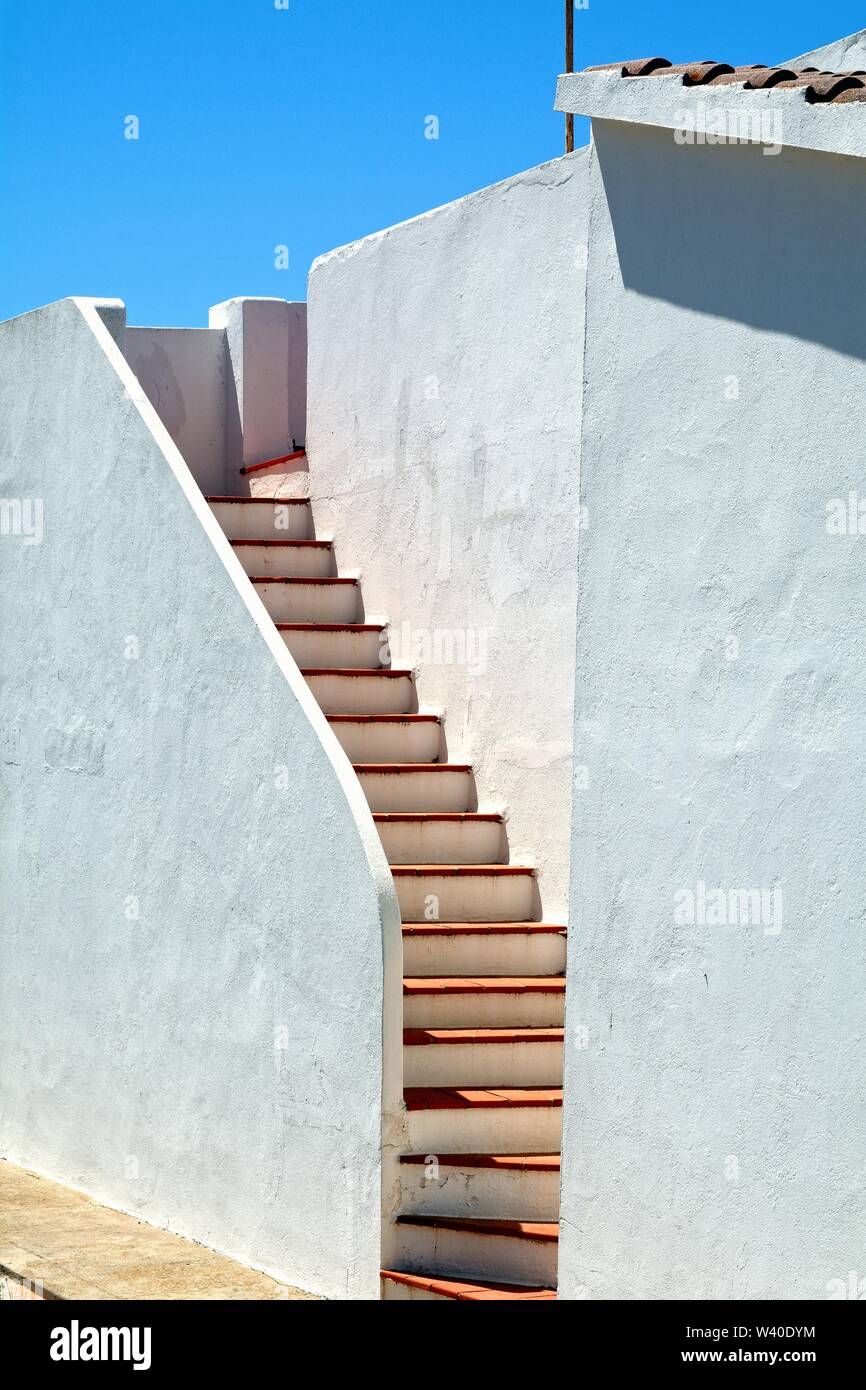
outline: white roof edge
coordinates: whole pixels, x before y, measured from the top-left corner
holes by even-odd
[[[682,134],[681,143],[688,143],[687,132],[706,137],[702,143],[759,143],[773,149],[791,147],[866,158],[866,102],[808,103],[803,88],[748,90],[741,86],[683,86],[680,74],[623,79],[617,66],[611,70],[560,75],[558,82],[555,109],[595,118],[666,128]]]
[[[375,231],[320,254],[313,261],[310,268],[310,276],[331,261],[343,260],[414,225],[448,214],[456,214],[474,202],[496,196],[536,175],[569,177],[574,164],[588,154],[589,146],[585,144],[569,154],[559,155],[456,198],[415,215],[400,222]]]

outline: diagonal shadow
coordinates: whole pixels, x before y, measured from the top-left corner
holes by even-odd
[[[673,131],[598,120],[593,127],[598,164],[611,216],[622,279],[627,289],[701,312],[818,343],[859,359],[866,355],[866,159],[787,148],[772,156],[756,145],[677,145]]]

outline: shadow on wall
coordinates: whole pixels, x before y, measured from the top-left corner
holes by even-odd
[[[822,344],[851,357],[866,358],[866,259],[862,254],[863,227],[866,223],[866,160],[787,148],[771,155],[758,145],[675,145],[673,131],[596,121],[594,127],[597,158],[613,224],[621,273],[626,289],[703,313]]]
[[[168,352],[156,340],[150,340],[135,365],[136,374],[150,385],[153,393],[151,401],[174,442],[182,438],[187,416],[182,384],[179,380]]]

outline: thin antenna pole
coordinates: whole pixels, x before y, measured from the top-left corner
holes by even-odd
[[[573,73],[574,69],[574,0],[565,0],[565,73]],[[574,150],[574,113],[566,113],[565,152],[571,154]]]

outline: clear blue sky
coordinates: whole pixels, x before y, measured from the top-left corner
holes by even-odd
[[[0,319],[75,292],[124,298],[132,324],[204,325],[208,305],[237,294],[304,298],[308,264],[320,253],[561,154],[563,118],[552,111],[555,77],[562,67],[564,0],[289,0],[289,9],[276,9],[274,0],[0,0]],[[843,0],[731,0],[711,5],[688,0],[592,0],[575,14],[577,65],[659,53],[677,61],[709,57],[734,63],[778,61],[866,26],[866,4]],[[276,245],[290,247],[290,269],[274,268]],[[140,120],[140,140],[124,139],[124,117]],[[423,138],[428,114],[440,120],[439,141]]]

